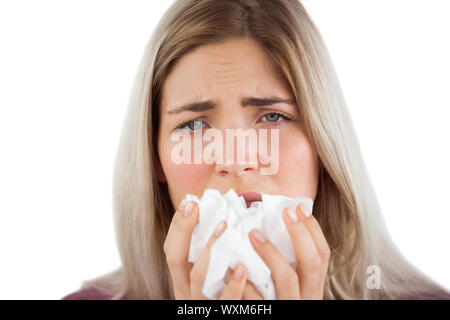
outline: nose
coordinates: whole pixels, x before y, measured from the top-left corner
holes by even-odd
[[[216,172],[223,176],[229,175],[230,176],[240,176],[244,174],[248,174],[253,173],[257,171],[258,166],[256,163],[250,162],[245,162],[243,163],[232,163],[216,164]]]
[[[231,176],[236,177],[249,174],[256,173],[259,167],[257,149],[257,145],[245,143],[245,151],[243,154],[242,149],[240,155],[237,149],[236,143],[234,153],[226,147],[223,154],[223,158],[221,162],[216,161],[215,166],[215,170],[219,175],[224,176]]]

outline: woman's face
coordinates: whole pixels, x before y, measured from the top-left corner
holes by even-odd
[[[243,99],[250,98],[264,99],[277,97],[286,100],[294,100],[289,85],[281,75],[277,73],[266,54],[253,39],[246,38],[228,40],[221,44],[204,45],[182,57],[171,71],[163,86],[158,139],[158,149],[161,167],[158,171],[158,180],[167,182],[172,203],[176,209],[187,192],[201,197],[205,189],[210,188],[218,189],[222,194],[232,188],[238,193],[250,191],[295,197],[308,197],[315,200],[318,178],[318,161],[316,152],[309,140],[295,104],[287,102],[275,103],[253,100],[246,104],[242,104]],[[261,174],[261,167],[268,167],[267,163],[261,161],[261,145],[250,149],[248,139],[245,149],[245,162],[238,162],[236,150],[233,159],[226,159],[226,129],[237,129],[254,130],[259,137],[258,129],[266,129],[269,152],[278,152],[278,170],[270,174]],[[204,149],[208,143],[202,138],[207,130],[212,128],[221,131],[223,139],[223,161],[194,163],[194,139],[199,139]],[[171,135],[175,132],[185,134],[192,143],[192,162],[177,164],[173,159],[172,151],[182,140],[171,141]],[[210,101],[212,105],[206,105],[179,112],[178,108],[196,102]],[[273,142],[270,129],[278,129],[278,147]],[[194,130],[200,130],[200,135],[194,136]],[[182,127],[178,126],[188,121],[193,121]],[[256,156],[256,160],[250,158],[251,153]]]

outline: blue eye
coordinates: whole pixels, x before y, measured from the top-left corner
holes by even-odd
[[[270,122],[277,123],[280,118],[281,117],[285,119],[286,120],[290,120],[292,119],[283,113],[279,112],[272,112],[264,115],[263,118],[265,117],[268,120],[265,122]]]
[[[176,130],[182,130],[186,129],[191,132],[198,130],[207,126],[205,122],[201,120],[198,119],[186,121],[176,127]],[[266,121],[262,121],[265,122],[276,123],[280,122],[280,118],[282,118],[289,121],[293,119],[292,118],[286,114],[281,112],[271,112],[266,114],[261,118],[266,118]]]
[[[188,130],[190,131],[194,131],[199,129],[203,127],[202,124],[205,123],[201,120],[191,120],[189,121],[183,122],[183,123],[179,125],[176,129],[184,129],[187,127]]]

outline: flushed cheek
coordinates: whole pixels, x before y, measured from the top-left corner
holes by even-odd
[[[317,159],[314,151],[308,141],[300,136],[295,137],[291,136],[290,138],[287,137],[280,141],[279,148],[279,172],[275,178],[280,181],[276,182],[282,186],[282,191],[291,196],[306,196],[314,199],[315,197],[317,185]]]
[[[180,140],[176,142],[174,141],[168,142],[162,152],[164,155],[161,160],[162,160],[165,174],[169,185],[177,183],[178,184],[189,185],[193,183],[192,177],[201,177],[202,172],[209,166],[203,163],[197,164],[194,163],[194,144],[193,139],[190,143],[191,147],[189,159],[184,159],[183,145]],[[184,163],[186,161],[192,163]]]
[[[184,196],[187,193],[193,194],[201,196],[203,190],[207,184],[208,178],[208,171],[210,167],[206,164],[180,164],[178,165],[170,162],[167,166],[165,171],[170,194],[174,202],[178,203]]]
[[[206,176],[209,170],[210,166],[204,163],[200,164],[181,164],[177,165],[173,164],[171,168],[171,183],[182,183],[187,186],[195,186],[199,184],[198,182],[202,180],[204,176]]]

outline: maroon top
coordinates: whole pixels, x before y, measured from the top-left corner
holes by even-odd
[[[438,291],[434,292],[424,292],[418,295],[408,295],[400,297],[398,300],[450,300],[450,294],[449,292],[441,291]]]
[[[81,289],[65,296],[60,300],[109,300],[111,299],[113,295],[100,290],[96,288],[89,288],[85,289]],[[125,298],[120,298],[120,300],[128,300]]]
[[[98,289],[94,288],[89,288],[87,289],[81,289],[68,295],[64,296],[61,300],[111,300],[112,295]],[[421,294],[417,295],[402,296],[397,300],[450,300],[450,293],[443,291],[439,291],[437,292],[425,292]],[[119,300],[127,300],[126,298],[122,298]]]

